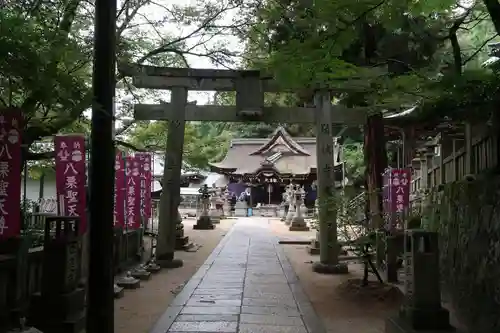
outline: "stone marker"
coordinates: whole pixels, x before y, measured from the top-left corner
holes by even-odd
[[[28,318],[28,325],[38,328],[44,332],[59,333],[74,333],[81,332],[85,326],[85,290],[78,287],[81,278],[82,242],[82,236],[80,232],[80,221],[78,217],[65,217],[55,216],[46,218],[45,223],[44,248],[42,275],[41,292],[34,294],[31,299]]]
[[[405,231],[405,272],[406,276],[405,281],[405,300],[400,310],[399,315],[386,320],[385,327],[385,333],[428,332],[443,332],[454,331],[454,328],[450,325],[449,316],[449,312],[441,306],[441,296],[439,272],[439,262],[438,239],[437,233],[414,229]]]

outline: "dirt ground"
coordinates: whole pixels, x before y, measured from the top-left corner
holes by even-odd
[[[311,256],[307,251],[307,245],[280,245],[282,246],[315,310],[323,322],[328,333],[384,333],[385,319],[390,315],[396,314],[401,304],[403,295],[398,288],[389,286],[380,287],[374,276],[370,275],[371,283],[367,289],[360,286],[359,280],[362,276],[362,265],[353,262],[349,262],[349,275],[325,275],[314,273],[311,266],[313,262],[319,260],[319,256]],[[288,227],[278,220],[273,219],[269,221],[272,231],[282,240],[309,240],[315,237],[315,229],[308,232],[288,232]],[[464,328],[457,319],[450,305],[443,298],[443,306],[450,310],[450,323],[465,333]]]
[[[141,282],[141,288],[134,290],[126,290],[124,297],[115,301],[115,333],[146,333],[166,309],[177,293],[181,290],[183,286],[204,262],[223,237],[237,220],[232,219],[222,220],[220,224],[217,224],[215,230],[193,230],[192,227],[195,223],[194,219],[184,220],[185,234],[189,237],[191,242],[201,245],[197,252],[186,252],[180,251],[176,252],[176,258],[184,260],[184,266],[178,269],[166,270],[165,269],[154,275],[150,281]]]
[[[357,287],[358,283],[352,280],[362,278],[362,266],[354,263],[349,264],[350,275],[325,275],[314,273],[311,267],[312,262],[318,260],[320,256],[311,256],[307,251],[307,245],[282,245],[285,252],[301,282],[302,287],[308,296],[319,317],[321,318],[328,333],[384,333],[384,321],[387,316],[396,312],[401,300],[400,292],[388,287],[379,290],[378,286],[374,283],[370,291],[366,292]],[[315,235],[315,231],[303,232],[290,232],[283,222],[276,220],[270,220],[272,230],[280,239],[297,240],[305,240],[312,239]],[[372,290],[375,285],[377,290]]]

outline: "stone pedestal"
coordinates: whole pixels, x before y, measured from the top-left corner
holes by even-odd
[[[213,224],[219,224],[221,219],[221,216],[219,210],[216,209],[216,206],[214,202],[211,206],[209,213],[210,218]]]
[[[446,332],[454,329],[450,324],[448,311],[441,306],[441,297],[439,273],[439,257],[437,233],[420,230],[407,230],[405,233],[405,299],[398,316],[386,319],[385,333],[396,333],[421,331],[428,332]]]
[[[285,225],[290,225],[294,216],[293,205],[290,205],[288,212],[285,218]]]
[[[316,235],[314,239],[311,240],[311,245],[307,247],[308,253],[312,255],[319,255],[320,253],[320,245],[319,236],[320,236],[318,231],[316,231]]]
[[[386,275],[386,281],[389,283],[398,283],[398,269],[401,267],[398,263],[398,257],[402,252],[404,245],[404,234],[396,234],[394,235],[388,235],[386,238],[386,267],[385,271]]]
[[[0,315],[0,332],[18,326],[25,316],[26,310],[25,294],[27,283],[27,277],[29,273],[28,260],[29,249],[32,242],[28,235],[24,235],[18,237],[6,239],[0,241],[0,254],[13,258],[13,266],[6,266],[10,274],[9,287],[2,290],[6,293],[3,294],[4,300],[8,299],[11,306],[8,308],[4,308]]]
[[[302,208],[303,202],[302,198],[297,201],[295,212],[295,213],[291,221],[291,226],[289,227],[289,231],[309,231],[310,229],[305,222],[305,221]]]
[[[280,219],[280,221],[284,222],[286,217],[287,211],[285,207],[285,205],[281,204],[283,205],[280,205],[279,213]]]
[[[198,218],[197,222],[193,227],[193,229],[198,230],[210,230],[215,229],[215,225],[212,223],[211,218],[211,217],[207,215],[203,215]]]
[[[235,205],[235,214],[233,214],[237,217],[246,217],[248,212],[248,206],[246,202],[244,201],[237,201]]]
[[[151,273],[143,267],[141,266],[131,271],[131,275],[132,277],[142,281],[146,281],[150,279],[151,277]]]
[[[47,217],[45,224],[44,249],[41,292],[34,295],[30,304],[28,319],[28,324],[45,332],[62,333],[74,333],[81,332],[85,327],[85,290],[77,287],[81,277],[82,237],[79,232],[80,222],[79,217]]]
[[[115,283],[114,286],[114,298],[117,299],[122,298],[124,295],[124,288],[119,286]]]
[[[133,277],[131,272],[127,272],[125,276],[123,276],[119,277],[116,281],[116,285],[124,289],[136,289],[140,288],[140,280],[137,278]]]
[[[230,217],[232,215],[231,212],[231,207],[230,203],[226,200],[223,205],[224,217]]]
[[[289,228],[289,231],[309,231],[310,229],[305,222],[304,218],[295,216],[295,217],[292,218],[291,224]]]

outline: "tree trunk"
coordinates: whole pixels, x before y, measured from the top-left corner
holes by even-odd
[[[381,193],[383,179],[382,175],[387,166],[387,158],[386,143],[384,131],[384,122],[382,114],[380,113],[368,117],[364,133],[364,147],[366,170],[367,188],[370,205],[370,224],[375,229],[383,228],[383,220],[382,216],[383,210],[382,191]]]

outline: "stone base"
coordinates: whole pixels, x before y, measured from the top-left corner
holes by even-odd
[[[155,263],[157,262],[152,262],[147,265],[146,265],[145,269],[149,272],[150,272],[154,274],[158,273],[161,269],[161,268],[162,267]]]
[[[291,223],[293,224],[289,227],[289,231],[310,231],[310,228],[305,224],[295,224]]]
[[[319,255],[320,253],[320,242],[314,239],[312,240],[311,241],[311,245],[307,247],[307,250],[310,255]]]
[[[212,223],[211,218],[208,216],[200,216],[200,217],[195,225],[193,225],[193,229],[196,230],[211,230],[215,228],[215,227]]]
[[[387,262],[385,269],[385,278],[387,283],[398,283],[398,264],[396,263],[391,263]]]
[[[43,322],[38,325],[32,325],[39,329],[43,332],[60,333],[80,333],[85,330],[86,320],[85,311],[75,315],[63,322]]]
[[[37,327],[44,332],[59,333],[82,333],[85,329],[86,319],[85,312],[82,312],[61,323],[56,323],[44,325],[43,327]]]
[[[85,298],[86,294],[85,289],[79,288],[69,293],[61,295],[49,297],[45,296],[45,297],[40,293],[36,293],[32,296],[29,311],[29,318],[35,323],[44,322],[46,318],[54,322],[63,322],[73,314],[82,312],[85,307]],[[35,324],[33,326],[38,327]]]
[[[446,308],[434,309],[417,309],[410,307],[402,306],[399,314],[399,318],[405,321],[409,327],[419,331],[426,330],[449,330],[451,326],[450,323],[449,312]]]
[[[125,289],[136,289],[140,288],[140,280],[132,277],[130,276],[124,276],[126,277],[119,278],[116,282],[117,285]]]
[[[434,333],[453,332],[457,332],[455,328],[450,325],[447,329],[440,329],[420,330],[416,330],[409,325],[407,321],[402,318],[398,316],[389,318],[385,320],[385,333]]]
[[[124,289],[123,287],[119,287],[116,283],[114,286],[114,298],[117,299],[122,298],[124,295]]]
[[[21,331],[20,331],[17,329],[10,331],[6,332],[9,333],[43,333],[42,331],[38,330],[39,329],[32,327],[28,327],[30,328],[25,328]]]
[[[312,266],[312,270],[317,273],[324,274],[348,274],[348,268],[347,264],[343,263],[331,264],[324,264],[320,262],[314,262]]]
[[[179,259],[173,259],[169,260],[157,260],[157,264],[163,268],[178,268],[183,266],[183,261]]]
[[[132,277],[138,279],[142,281],[146,281],[150,279],[151,277],[151,273],[145,269],[142,268],[131,271],[131,275]]]
[[[176,237],[175,242],[175,250],[182,250],[186,249],[186,248],[189,243],[189,237],[187,236],[184,236],[180,237]]]

